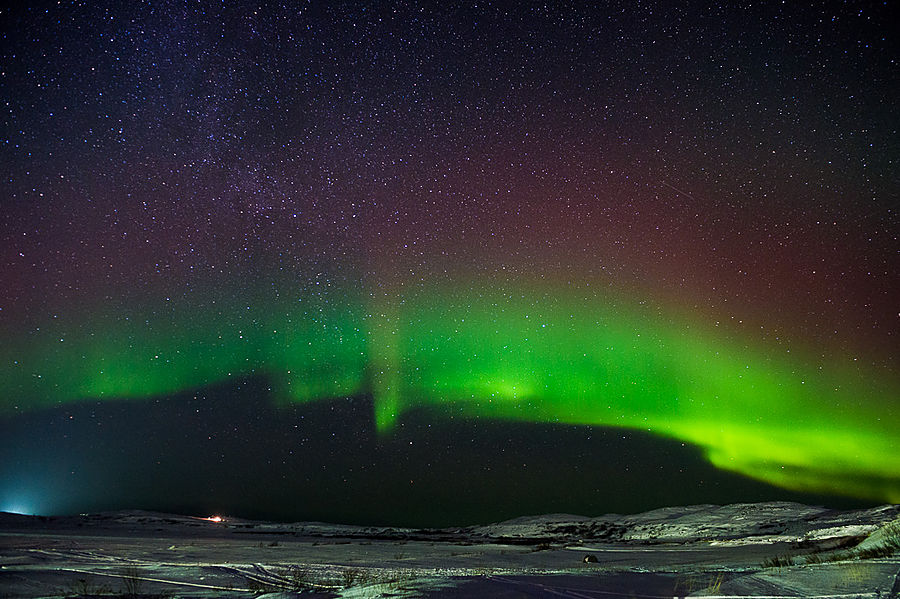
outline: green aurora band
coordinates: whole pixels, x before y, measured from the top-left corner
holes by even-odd
[[[661,313],[650,305],[600,295],[587,285],[542,295],[526,285],[509,285],[503,290],[475,287],[402,289],[373,296],[334,291],[308,298],[247,303],[161,302],[166,308],[133,312],[130,317],[94,312],[77,322],[56,318],[28,335],[16,335],[3,347],[1,381],[6,394],[0,405],[6,412],[93,398],[147,398],[194,389],[252,373],[267,377],[278,400],[300,402],[367,394],[373,396],[377,428],[387,435],[405,409],[420,407],[442,415],[607,426],[639,429],[699,446],[713,465],[789,489],[900,503],[900,422],[882,406],[900,396],[900,384],[894,376],[868,372],[847,356],[814,360],[811,354],[746,341],[725,331]]]

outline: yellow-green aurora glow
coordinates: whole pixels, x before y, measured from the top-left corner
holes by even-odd
[[[54,320],[24,341],[6,345],[3,371],[4,409],[33,407],[83,399],[161,396],[251,374],[265,375],[280,401],[302,402],[361,394],[373,396],[377,428],[387,435],[406,409],[425,406],[438,415],[635,428],[699,446],[714,466],[794,490],[831,493],[900,503],[900,423],[881,407],[900,396],[900,384],[890,374],[871,372],[850,357],[772,346],[635,301],[608,297],[586,287],[541,294],[526,284],[487,288],[421,288],[363,297],[348,294],[263,304],[201,307],[165,302],[167,308],[125,318],[94,315],[77,327]]]

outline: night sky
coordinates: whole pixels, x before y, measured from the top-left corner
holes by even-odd
[[[789,499],[838,507],[900,501],[899,249],[899,52],[887,2],[733,4],[678,2],[503,4],[156,2],[45,2],[0,12],[0,510],[45,514],[133,508],[278,519],[425,525],[465,524],[543,512],[624,513],[672,505]]]

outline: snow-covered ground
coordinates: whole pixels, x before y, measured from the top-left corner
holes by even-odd
[[[279,524],[226,518],[220,522],[197,517],[138,512],[47,518],[0,514],[0,597],[144,596],[187,597],[315,596],[368,597],[477,597],[481,596],[648,597],[699,596],[758,597],[888,597],[900,590],[900,554],[862,556],[851,547],[875,548],[893,537],[900,506],[892,505],[867,510],[836,511],[790,503],[720,505],[665,508],[637,515],[607,515],[595,518],[562,514],[526,517],[486,526],[428,530],[305,523]]]

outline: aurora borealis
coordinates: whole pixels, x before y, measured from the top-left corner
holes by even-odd
[[[44,510],[87,510],[109,485],[127,489],[103,507],[224,507],[267,517],[430,523],[517,515],[516,510],[621,510],[631,497],[643,508],[682,503],[794,498],[833,502],[900,502],[900,377],[897,373],[897,120],[891,105],[898,83],[897,54],[884,5],[844,5],[839,8],[629,5],[433,7],[402,4],[199,5],[174,2],[134,6],[65,4],[3,12],[1,88],[4,110],[0,335],[0,510],[29,499]],[[542,464],[520,478],[504,447]],[[145,483],[123,483],[123,463],[144,464]],[[454,484],[473,493],[466,510],[448,505]],[[652,461],[675,478],[633,474]],[[265,472],[251,501],[242,483]],[[178,460],[210,473],[179,474]],[[505,497],[511,487],[531,498],[524,504]],[[196,415],[214,412],[206,431]],[[166,503],[163,487],[184,498]]]

